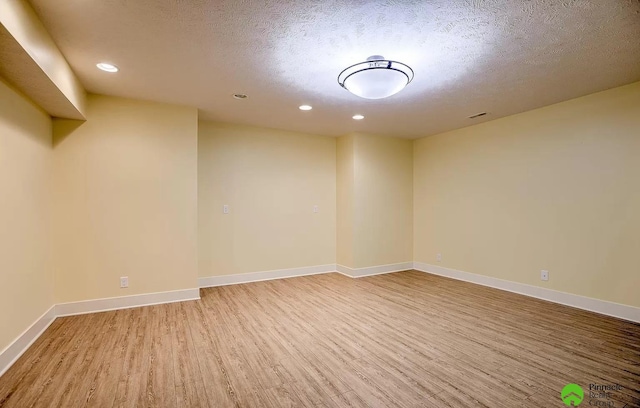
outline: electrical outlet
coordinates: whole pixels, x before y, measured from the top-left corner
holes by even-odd
[[[313,207],[313,211],[314,213],[318,213],[319,212],[319,208],[318,205],[314,205]]]
[[[129,284],[128,283],[128,277],[120,277],[120,287],[123,288],[128,288]]]
[[[549,272],[546,270],[541,270],[541,276],[540,276],[542,281],[548,281],[549,279]]]
[[[223,214],[229,214],[229,205],[223,205]]]
[[[438,253],[436,257],[437,262],[441,262],[442,260],[442,254]]]

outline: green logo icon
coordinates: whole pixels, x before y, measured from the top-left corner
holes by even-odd
[[[570,406],[579,406],[581,402],[582,402],[584,398],[584,394],[583,390],[579,385],[571,383],[566,385],[562,390],[561,397],[565,405]]]

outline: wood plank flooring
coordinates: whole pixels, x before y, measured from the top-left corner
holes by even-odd
[[[624,388],[610,395],[615,407],[640,407],[640,325],[526,297],[414,271],[356,279],[330,274],[204,289],[201,300],[61,318],[56,321],[0,380],[0,407],[412,407],[561,407],[560,390],[568,383],[577,383],[586,389],[584,405],[589,406],[588,384],[618,384]]]

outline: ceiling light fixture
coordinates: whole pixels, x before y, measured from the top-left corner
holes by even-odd
[[[360,114],[357,114],[352,117],[355,120],[360,120],[364,119],[364,116]]]
[[[115,73],[119,71],[119,68],[116,66],[112,64],[103,62],[99,62],[101,63],[96,64],[97,68],[98,68],[103,71],[111,73]]]
[[[312,110],[312,106],[308,105],[303,105],[299,106],[299,109],[303,111],[307,111]]]
[[[357,96],[368,99],[380,99],[388,97],[397,93],[413,80],[414,74],[413,70],[405,64],[396,61],[386,60],[381,55],[375,55],[370,57],[364,62],[353,65],[347,68],[340,73],[338,77],[338,82],[341,86]]]
[[[240,100],[248,98],[246,94],[235,94],[232,96],[236,99],[240,99]]]

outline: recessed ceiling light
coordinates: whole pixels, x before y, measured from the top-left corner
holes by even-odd
[[[235,94],[232,96],[236,99],[246,99],[247,97],[247,95],[245,94]]]
[[[96,63],[97,69],[98,68],[103,71],[111,73],[114,73],[119,71],[119,69],[118,67],[114,65],[109,63],[102,62],[97,64]]]
[[[352,117],[355,120],[360,120],[364,119],[364,116],[360,114],[357,114]]]
[[[486,112],[482,112],[477,114],[467,117],[471,119],[472,119],[487,115],[487,113]]]
[[[300,111],[301,110],[306,111],[312,110],[312,106],[308,105],[303,105],[299,106]]]

